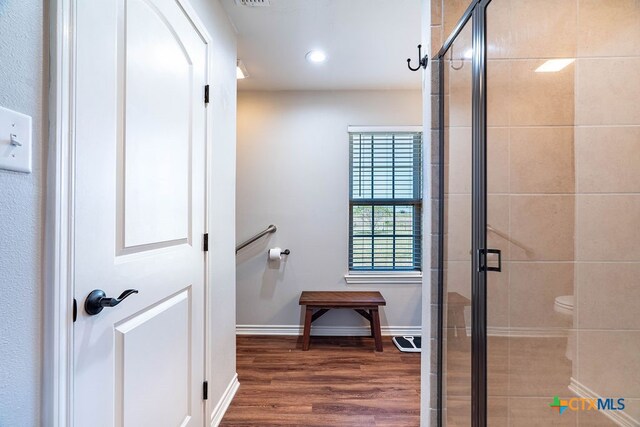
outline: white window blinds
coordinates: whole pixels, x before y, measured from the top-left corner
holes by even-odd
[[[421,239],[422,179],[422,132],[350,132],[350,215],[349,268],[353,271],[421,271]]]

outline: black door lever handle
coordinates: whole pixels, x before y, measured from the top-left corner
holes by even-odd
[[[114,307],[117,305],[130,295],[139,292],[135,289],[130,289],[126,290],[117,298],[112,298],[106,297],[104,290],[96,289],[91,292],[86,299],[84,305],[86,313],[90,315],[95,315],[101,312],[106,307]]]

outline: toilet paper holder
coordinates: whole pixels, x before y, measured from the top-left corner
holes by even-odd
[[[272,248],[267,251],[267,258],[271,261],[278,261],[282,260],[282,256],[285,255],[289,255],[291,250],[287,249],[282,250],[281,248],[277,247],[273,248]]]

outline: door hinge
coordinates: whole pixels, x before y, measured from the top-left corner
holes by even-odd
[[[205,104],[209,104],[210,95],[209,94],[210,92],[209,85],[205,85],[204,90],[204,102]]]
[[[203,239],[203,251],[208,252],[209,246],[209,237],[208,233],[205,233]]]
[[[77,301],[74,297],[73,302],[73,322],[75,323],[77,319]]]
[[[203,400],[207,400],[208,398],[208,381],[204,381],[203,384]]]

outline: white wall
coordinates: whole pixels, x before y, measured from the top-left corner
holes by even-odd
[[[348,125],[420,125],[422,121],[422,100],[420,91],[292,91],[288,92],[239,92],[238,104],[237,199],[237,240],[242,241],[272,223],[278,226],[278,232],[254,244],[240,253],[237,258],[237,325],[300,325],[302,319],[298,299],[302,290],[380,290],[388,302],[381,315],[382,326],[421,326],[421,284],[351,285],[345,285],[344,275],[348,269],[349,144],[347,130]],[[328,314],[313,324],[323,326],[359,326],[367,323],[354,311],[340,310]],[[269,265],[266,258],[266,249],[277,246],[291,249],[291,255],[280,267]]]
[[[43,194],[44,186],[43,155],[46,151],[46,139],[44,133],[46,118],[44,108],[47,102],[43,87],[43,80],[47,65],[43,25],[45,12],[43,0],[0,0],[0,105],[33,116],[33,174],[24,174],[0,170],[0,377],[0,426],[31,426],[39,424],[40,419],[42,331],[42,291],[41,266],[43,223]]]
[[[209,108],[212,112],[210,151],[209,155],[211,160],[209,202],[210,209],[208,221],[210,258],[209,271],[210,302],[209,319],[209,331],[211,355],[208,377],[209,385],[209,400],[213,408],[222,396],[236,372],[235,331],[235,300],[236,296],[235,239],[236,113],[236,35],[220,3],[216,0],[190,0],[213,39],[209,83],[211,88]]]

